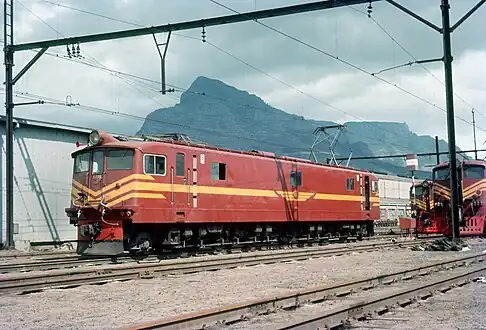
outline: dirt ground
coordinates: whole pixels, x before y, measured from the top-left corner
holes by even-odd
[[[71,289],[47,291],[23,296],[7,295],[0,297],[0,329],[110,329],[172,316],[233,303],[285,293],[300,289],[378,275],[428,264],[436,261],[447,260],[485,250],[486,242],[479,240],[469,241],[473,250],[466,252],[418,252],[407,249],[382,251],[269,265],[262,265],[225,270],[125,282],[115,282],[98,286],[85,286]]]

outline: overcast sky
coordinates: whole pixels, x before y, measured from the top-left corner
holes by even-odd
[[[167,83],[186,89],[197,76],[208,76],[258,95],[273,106],[308,118],[338,121],[372,120],[406,122],[412,130],[420,134],[437,135],[447,140],[446,129],[444,75],[441,62],[408,66],[379,74],[388,84],[254,22],[206,28],[206,43],[201,42],[201,29],[173,33],[167,55]],[[127,113],[136,117],[144,117],[155,109],[178,103],[179,92],[164,96],[159,93],[160,85],[125,76],[116,76],[100,69],[101,65],[149,80],[160,81],[160,64],[153,37],[149,36],[81,45],[82,64],[65,59],[66,47],[51,48],[16,85],[16,92],[46,97],[62,102],[69,101],[94,108],[47,105],[16,108],[16,116],[101,128],[122,133],[134,133],[143,124],[139,118],[129,119],[112,112]],[[442,38],[440,34],[383,1],[373,3],[372,20],[366,16],[367,4],[264,20],[262,22],[369,72],[375,72],[417,59],[437,58],[442,56]],[[15,43],[57,38],[171,23],[232,13],[208,0],[20,0],[15,2]],[[452,40],[457,142],[462,149],[473,149],[472,127],[457,117],[471,122],[471,107],[476,109],[478,147],[483,147],[486,136],[486,45],[482,33],[486,28],[486,5],[453,33]],[[314,1],[280,0],[219,0],[223,4],[241,12]],[[399,2],[440,26],[440,0],[400,0]],[[452,1],[451,18],[453,23],[475,4],[476,0]],[[17,72],[35,52],[15,53]],[[159,42],[163,42],[166,36],[158,35]],[[103,18],[95,15],[104,15],[115,19]]]

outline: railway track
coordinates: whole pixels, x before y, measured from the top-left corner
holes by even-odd
[[[380,295],[320,313],[312,312],[313,316],[302,321],[285,326],[279,329],[335,329],[369,319],[374,319],[396,307],[404,307],[419,299],[428,299],[435,291],[446,292],[456,285],[460,286],[478,278],[482,274],[486,273],[485,254],[478,254],[442,262],[370,278],[300,291],[285,295],[252,301],[178,316],[171,318],[145,323],[123,328],[133,330],[162,329],[166,330],[181,329],[203,329],[216,325],[220,328],[257,317],[281,311],[294,311],[306,304],[319,304],[330,298],[342,299],[347,296],[360,291],[365,291],[399,282],[403,282],[422,277],[418,284],[390,293]],[[449,271],[444,275],[426,280],[422,278],[445,270]],[[453,270],[453,274],[448,273]]]
[[[358,246],[353,246],[330,248],[308,248],[296,250],[272,251],[268,253],[246,254],[222,256],[213,256],[206,259],[195,258],[142,264],[125,264],[108,267],[92,267],[67,270],[57,270],[50,272],[42,272],[35,274],[17,274],[0,277],[0,293],[20,293],[25,294],[40,291],[51,288],[68,288],[82,285],[99,284],[115,281],[124,281],[145,278],[152,278],[156,276],[190,273],[240,267],[261,264],[269,264],[294,260],[304,260],[313,258],[340,255],[351,253],[368,252],[386,248],[399,248],[412,246],[422,243],[422,239],[416,241],[398,242],[394,243],[390,242],[377,243]]]
[[[62,256],[51,255],[47,254],[49,257],[42,256],[34,261],[30,261],[15,263],[11,262],[0,264],[0,274],[5,274],[15,272],[20,272],[45,271],[57,269],[75,268],[89,266],[99,266],[120,263],[135,263],[137,260],[132,259],[128,254],[117,258],[116,262],[109,258],[103,257],[84,257],[74,254],[60,255]],[[396,235],[384,235],[371,238],[367,241],[377,241],[394,238],[396,238]],[[190,257],[205,256],[209,253],[203,251],[197,254],[186,254],[185,257]],[[158,256],[151,255],[148,260],[155,261]],[[228,250],[229,255],[235,251],[231,249]],[[434,236],[425,239],[433,239],[438,237]],[[307,248],[320,245],[316,244],[307,247]],[[341,240],[335,243],[343,243]],[[274,251],[271,247],[268,251]],[[240,247],[234,250],[241,250]],[[210,251],[209,254],[213,253],[215,251]],[[303,247],[297,246],[296,248],[301,248]],[[176,257],[181,257],[181,255],[177,255]],[[272,247],[277,251],[276,247]]]
[[[48,251],[26,252],[10,253],[0,254],[0,259],[11,259],[34,258],[51,259],[70,258],[74,258],[78,256],[77,252],[70,250],[68,251]],[[400,236],[400,229],[395,227],[391,228],[386,228],[386,230],[377,230],[374,236],[370,237],[363,237],[362,240],[370,240],[383,239],[392,237],[396,237]],[[336,241],[342,242],[347,241],[353,241],[357,239],[354,237],[340,237],[338,238],[334,238],[328,239],[329,243],[332,243]],[[326,243],[327,239],[323,239],[322,243]],[[442,236],[437,235],[438,238]]]
[[[12,263],[0,264],[0,274],[4,274],[14,272],[21,272],[44,271],[67,268],[74,268],[82,266],[94,266],[107,265],[111,263],[116,264],[109,258],[84,258],[77,255],[62,258],[44,259],[33,261],[18,263]],[[133,261],[130,257],[122,257],[117,260],[120,262]]]
[[[68,257],[76,256],[77,255],[75,251],[62,251],[64,252],[56,251],[39,251],[37,252],[14,253],[10,253],[0,254],[0,258],[5,259],[10,259],[33,258],[44,257],[49,258],[58,258],[63,256]]]

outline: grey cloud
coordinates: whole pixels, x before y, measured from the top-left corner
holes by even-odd
[[[265,22],[340,57],[372,71],[409,61],[409,56],[405,54],[365,16],[347,7],[333,10],[302,14],[266,20]],[[290,68],[311,68],[315,76],[329,74],[351,69],[344,65],[252,22],[246,22],[228,26],[207,28],[207,38],[224,49],[270,72],[284,71]],[[180,21],[230,13],[208,1],[193,1],[190,6],[172,1],[163,3],[153,1],[129,2],[123,10],[117,11],[107,2],[91,1],[81,2],[72,0],[71,5],[82,9],[148,25]],[[195,40],[175,41],[182,37],[174,36],[168,55],[169,77],[173,78],[170,69],[171,58],[177,57],[177,81],[185,85],[189,84],[197,74],[209,74],[225,79],[236,77],[249,70],[211,47]],[[375,3],[372,15],[396,37],[411,53],[420,58],[441,57],[441,36],[385,2]],[[71,12],[67,19],[58,24],[64,35],[75,35],[128,28],[128,25],[86,15],[81,13]],[[136,68],[139,73],[155,78],[157,58],[154,47],[146,37],[146,42],[134,38],[125,43],[128,48],[131,43],[139,51],[138,62],[154,64]],[[481,28],[485,23],[473,16],[467,26],[457,32],[460,38],[455,38],[455,55],[459,56],[464,50],[478,48],[473,34],[467,32],[474,28]],[[416,0],[407,2],[407,6],[425,15],[430,12],[433,20],[440,16],[438,4]],[[466,11],[474,2],[463,1],[452,9],[456,17]],[[134,58],[118,52],[112,55],[118,57],[128,66],[133,66]],[[41,25],[32,39],[42,39],[48,28]],[[295,1],[266,1],[265,6],[287,5]],[[294,83],[308,81],[309,76],[297,75]],[[241,5],[229,4],[239,9],[252,8],[246,2]],[[199,38],[200,31],[182,32]],[[366,4],[352,7],[365,12]],[[422,69],[416,66],[402,70],[413,71]],[[336,26],[338,34],[338,46],[336,51]]]
[[[363,15],[350,8],[339,9],[265,20],[269,24],[336,55],[336,25],[338,32],[338,56],[369,70],[375,71],[410,60],[374,23]],[[207,39],[229,52],[293,85],[311,83],[334,74],[358,72],[338,62],[290,40],[252,22],[207,28]],[[187,39],[173,35],[167,60],[168,82],[183,87],[188,87],[195,77],[202,75],[216,78],[264,97],[272,92],[286,87],[238,62],[201,41]],[[328,102],[337,105],[352,113],[368,119],[410,121],[411,128],[421,133],[444,127],[445,115],[405,96],[398,96],[396,109],[392,113],[389,107],[376,107],[366,101],[368,87],[381,84],[372,78],[357,74],[354,82],[343,85],[338,92],[332,95],[315,95]],[[226,14],[230,13],[206,0],[180,1],[130,1],[118,10],[110,1],[85,0],[65,2],[74,7],[146,25],[161,24]],[[419,59],[440,57],[442,52],[441,36],[385,2],[373,3],[373,16],[404,46]],[[157,53],[150,36],[116,42],[102,42],[91,45],[81,45],[82,49],[100,61],[115,61],[122,70],[155,80],[159,79],[159,66]],[[67,10],[59,18],[48,20],[50,24],[68,36],[131,28],[131,26]],[[484,30],[485,24],[480,11],[453,34],[453,51],[456,59],[467,51],[485,48],[473,31]],[[285,104],[277,104],[280,108],[310,117],[336,120],[345,118],[343,114],[327,108],[317,102],[297,94],[295,99]],[[105,102],[107,90],[96,84],[99,90],[90,95],[86,93],[85,85],[90,83],[89,78],[76,76],[81,70],[77,67],[68,75],[62,75],[62,79],[71,79],[68,83],[69,88],[94,105]],[[125,89],[126,105],[130,112],[143,116],[151,110],[160,106],[132,90]],[[440,20],[439,0],[430,1],[412,0],[403,3],[438,24]],[[37,22],[33,33],[28,36],[29,41],[56,37],[55,33],[41,22]],[[411,66],[383,75],[393,81],[403,74],[425,74],[421,66]],[[453,2],[452,16],[455,21],[477,1]],[[220,0],[240,11],[253,9],[253,1],[240,2]],[[267,7],[294,4],[296,0],[264,1]],[[67,84],[62,80],[58,79],[47,90],[47,94],[56,93],[57,85]],[[60,66],[51,60],[49,68],[39,68],[37,72],[46,72]],[[180,32],[200,39],[200,30]],[[47,86],[48,79],[42,79],[35,75],[39,87]],[[426,65],[430,69],[441,68],[441,63]],[[130,121],[123,130],[140,123]],[[367,4],[353,7],[365,11]],[[263,2],[259,0],[256,5],[263,8]],[[115,125],[122,125],[123,120],[117,120]],[[457,123],[461,130],[466,130],[465,126]],[[414,111],[407,111],[407,106],[412,107]],[[431,118],[442,118],[432,122]]]

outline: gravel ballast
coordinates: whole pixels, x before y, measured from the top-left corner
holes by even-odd
[[[23,296],[7,295],[0,298],[0,329],[110,329],[215,307],[289,292],[296,290],[379,275],[464,256],[483,251],[486,246],[482,241],[472,240],[472,251],[464,252],[446,252],[412,251],[408,249],[382,251],[269,265],[261,265],[216,271],[124,282],[114,282],[99,286],[86,286],[63,290],[52,290]]]

